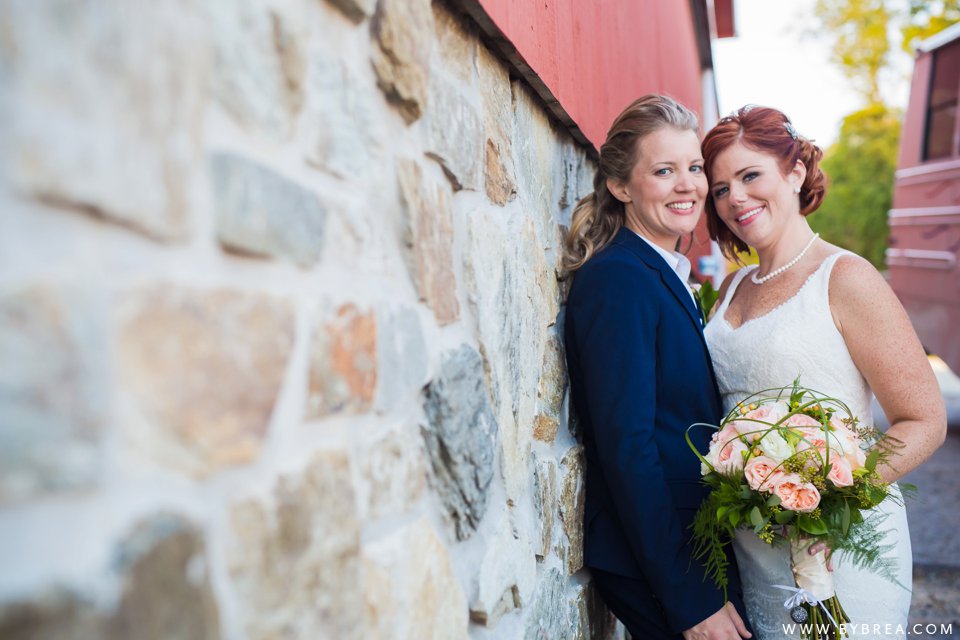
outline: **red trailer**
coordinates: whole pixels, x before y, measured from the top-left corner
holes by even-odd
[[[925,347],[942,358],[956,371],[960,371],[960,236],[960,80],[960,23],[926,40],[920,46],[916,58],[910,98],[903,126],[892,208],[889,213],[890,237],[886,257],[891,285],[906,308]]]

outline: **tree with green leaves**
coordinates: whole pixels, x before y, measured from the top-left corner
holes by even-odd
[[[941,0],[937,1],[921,0],[909,0],[909,7],[906,21],[901,30],[903,38],[903,49],[908,53],[912,54],[919,42],[960,21],[960,0]]]
[[[832,59],[853,82],[868,104],[882,102],[879,89],[881,72],[891,63],[890,24],[899,25],[903,50],[912,55],[919,42],[960,21],[960,0],[816,0],[815,13],[823,30],[831,40]]]
[[[866,98],[868,105],[881,102],[879,73],[889,62],[890,44],[888,29],[891,13],[885,0],[818,0],[815,11],[825,30],[833,37],[832,58]]]
[[[851,114],[844,119],[838,140],[827,150],[822,166],[830,181],[827,197],[820,209],[809,218],[811,227],[825,239],[853,251],[866,258],[879,269],[884,269],[884,255],[889,233],[887,214],[892,203],[893,180],[896,167],[901,115],[898,111],[890,109],[881,103],[877,103]]]

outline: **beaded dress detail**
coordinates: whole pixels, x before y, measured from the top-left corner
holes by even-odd
[[[854,363],[829,309],[829,279],[834,264],[848,252],[842,251],[828,256],[793,296],[768,313],[733,328],[724,316],[737,288],[757,266],[747,266],[738,271],[705,331],[726,413],[740,401],[756,391],[790,385],[799,374],[802,386],[843,400],[864,424],[872,424],[871,390]],[[887,515],[880,528],[887,531],[883,544],[894,547],[884,555],[896,559],[899,586],[872,572],[857,568],[844,559],[834,558],[834,581],[838,596],[851,621],[850,638],[905,638],[911,595],[912,557],[905,508],[889,501],[874,510]],[[773,546],[764,543],[750,530],[740,529],[734,541],[748,615],[757,640],[800,638],[799,629],[790,634],[792,621],[782,603],[789,594],[770,585],[793,585],[788,544]]]

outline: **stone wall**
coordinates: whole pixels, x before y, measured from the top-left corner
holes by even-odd
[[[0,638],[191,638],[604,639],[622,636],[582,569],[583,454],[568,428],[557,270],[561,224],[593,175],[589,158],[451,5],[423,0],[8,0],[0,21]]]

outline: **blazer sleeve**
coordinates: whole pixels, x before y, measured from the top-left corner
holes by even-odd
[[[669,295],[656,273],[641,265],[631,269],[617,263],[600,265],[575,277],[586,279],[577,283],[580,295],[568,302],[567,315],[573,326],[588,413],[603,477],[612,496],[617,513],[636,560],[665,611],[670,630],[679,634],[710,616],[724,606],[724,596],[705,575],[702,564],[692,558],[690,545],[680,523],[654,433],[658,384],[656,373],[657,330],[661,315],[660,310]],[[642,296],[643,289],[651,291],[649,296]]]

